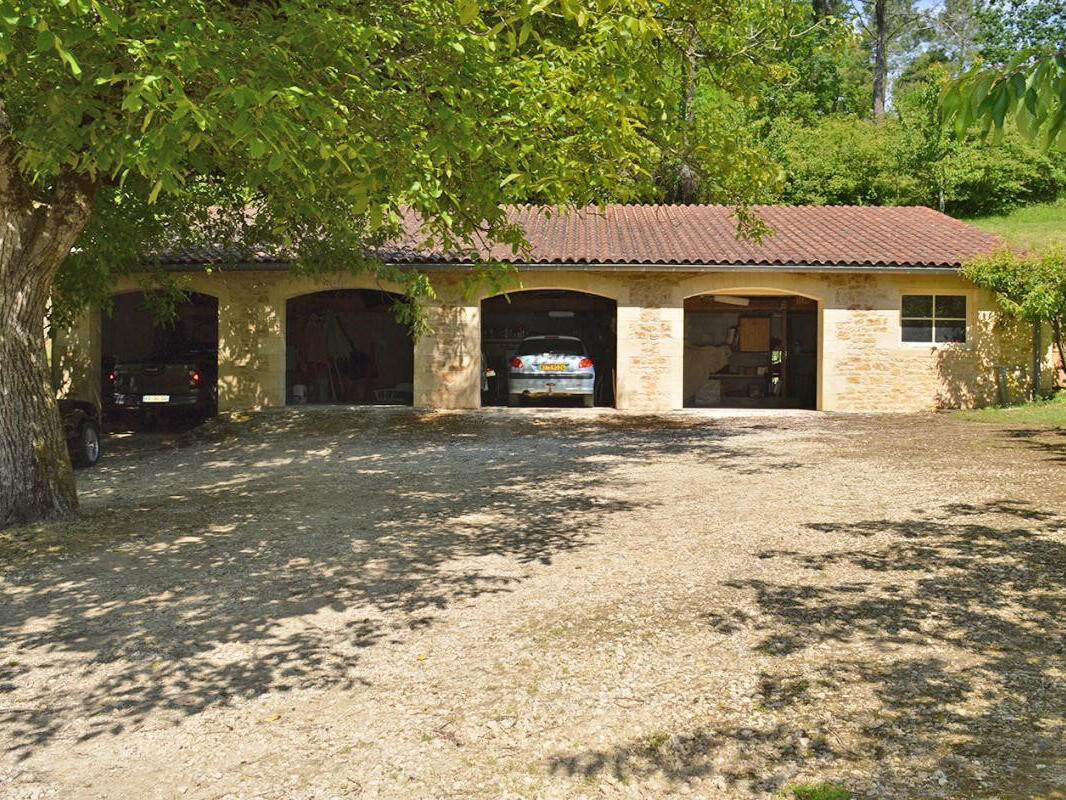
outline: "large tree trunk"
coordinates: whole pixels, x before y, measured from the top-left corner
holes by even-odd
[[[887,46],[888,42],[887,19],[887,0],[875,0],[874,13],[873,90],[873,111],[875,119],[879,121],[884,119],[885,113],[887,78]]]
[[[72,174],[57,179],[46,202],[36,202],[16,167],[13,141],[4,135],[7,121],[0,104],[0,526],[69,514],[78,507],[74,482],[45,354],[44,321],[54,274],[89,219],[94,187],[86,177]]]
[[[696,29],[694,23],[688,23],[685,29],[685,46],[681,53],[681,114],[682,136],[682,156],[679,170],[676,197],[676,202],[687,204],[696,202],[699,185],[699,176],[690,161],[693,132],[695,121],[695,104],[697,73]]]

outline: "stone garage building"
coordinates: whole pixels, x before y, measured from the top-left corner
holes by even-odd
[[[759,207],[754,210],[773,231],[757,243],[736,238],[732,208],[720,206],[611,205],[549,216],[530,206],[508,212],[525,232],[532,249],[516,257],[509,247],[486,247],[480,254],[513,265],[507,299],[491,288],[463,289],[471,268],[469,255],[415,250],[416,235],[377,255],[384,260],[428,273],[438,298],[426,309],[432,331],[415,342],[386,323],[381,293],[400,290],[368,275],[338,274],[315,279],[290,276],[284,264],[269,259],[206,271],[207,255],[174,257],[166,268],[183,272],[213,326],[200,326],[216,338],[219,410],[280,406],[318,391],[320,401],[357,402],[406,401],[425,408],[473,408],[495,399],[483,391],[482,369],[529,332],[567,333],[567,324],[595,343],[603,377],[597,401],[626,410],[658,412],[694,405],[797,406],[829,411],[915,411],[995,402],[1004,377],[1024,387],[1051,358],[1031,327],[1001,320],[990,296],[956,274],[961,263],[999,244],[993,236],[925,207]],[[61,392],[98,397],[109,354],[103,341],[111,320],[91,309],[76,328],[58,336],[53,348],[54,372]],[[312,345],[299,337],[320,315],[347,315],[345,336],[364,361],[342,392],[331,378],[301,374],[301,354]],[[114,287],[119,296],[140,288],[133,279]],[[145,335],[121,331],[111,339],[133,340]],[[1051,368],[1042,369],[1043,383],[1051,381]]]

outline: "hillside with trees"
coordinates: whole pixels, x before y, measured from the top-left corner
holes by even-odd
[[[666,152],[638,192],[645,201],[790,203],[799,204],[927,205],[957,216],[998,214],[1028,204],[1055,200],[1066,188],[1066,154],[1025,138],[1009,124],[1001,137],[984,136],[978,127],[957,132],[943,122],[941,99],[952,79],[976,66],[1003,66],[1019,53],[1038,56],[1056,54],[1066,22],[1066,3],[1061,0],[946,0],[933,4],[902,0],[815,0],[762,8],[763,26],[750,25],[746,44],[732,56],[746,61],[750,80],[746,94],[727,93],[717,79],[719,61],[702,57],[697,24],[694,47],[673,39],[679,98],[676,128],[698,139],[701,132],[712,127],[721,139],[734,141],[735,152],[773,172],[773,179],[760,183],[757,195],[741,196],[725,181],[693,177],[715,173],[700,166],[697,148],[686,150],[694,165]],[[777,33],[766,38],[766,21],[772,20]]]

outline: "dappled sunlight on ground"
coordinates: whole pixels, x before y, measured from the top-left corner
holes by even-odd
[[[0,779],[24,793],[82,787],[86,796],[155,796],[160,785],[186,787],[188,797],[246,796],[287,786],[278,796],[590,796],[759,796],[798,781],[834,780],[870,796],[896,797],[1028,795],[1066,791],[1063,715],[1066,710],[1066,500],[1058,455],[1041,437],[935,417],[762,416],[726,419],[686,413],[646,416],[574,409],[428,413],[410,409],[326,408],[227,416],[190,431],[125,439],[79,479],[84,508],[80,520],[0,531]]]

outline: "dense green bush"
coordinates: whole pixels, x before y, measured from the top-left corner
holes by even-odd
[[[1000,213],[1026,204],[1055,199],[1066,189],[1066,160],[1061,153],[1040,151],[1014,138],[1010,138],[999,147],[972,141],[954,147],[942,160],[948,212],[961,216]]]
[[[854,117],[828,116],[807,125],[783,118],[773,124],[765,145],[787,174],[783,185],[772,201],[797,204],[924,205],[939,207],[942,197],[946,212],[958,215],[998,213],[1023,204],[1053,199],[1066,191],[1066,156],[1060,153],[1045,153],[1022,142],[1018,137],[1009,136],[1002,144],[985,143],[973,138],[961,142],[947,139],[939,127],[896,117],[879,124]]]
[[[765,144],[785,171],[785,182],[774,202],[797,204],[831,204],[880,205],[913,203],[916,190],[909,176],[901,176],[898,167],[898,127],[893,125],[878,126],[871,122],[848,116],[829,116],[804,127],[792,120],[778,120]]]

